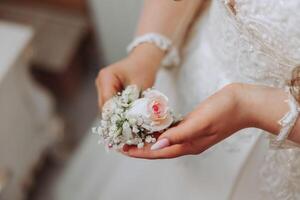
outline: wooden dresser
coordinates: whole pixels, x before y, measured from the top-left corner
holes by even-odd
[[[32,29],[28,27],[4,22],[0,22],[0,200],[20,200],[24,198],[26,189],[31,184],[31,173],[41,157],[56,141],[62,131],[62,123],[56,115],[54,109],[54,104],[53,100],[47,92],[32,80],[28,69],[31,57],[34,53],[31,43],[34,33]]]

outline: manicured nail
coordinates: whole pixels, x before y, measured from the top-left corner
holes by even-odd
[[[170,143],[168,139],[167,138],[163,138],[165,139],[162,139],[158,141],[154,144],[151,146],[151,150],[157,150],[162,149],[170,145]]]

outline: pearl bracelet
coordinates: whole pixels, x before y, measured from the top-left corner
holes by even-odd
[[[132,52],[134,48],[135,48],[141,44],[146,43],[151,43],[163,51],[167,53],[163,60],[162,61],[162,66],[168,67],[175,66],[179,65],[180,61],[179,53],[177,48],[173,46],[172,41],[168,38],[167,37],[157,33],[147,33],[147,34],[137,37],[128,45],[127,50],[128,53]]]
[[[289,87],[286,87],[285,91],[288,93],[288,99],[284,102],[287,102],[289,106],[290,110],[290,111],[283,116],[278,122],[279,125],[281,125],[281,127],[280,131],[275,140],[275,144],[273,144],[277,147],[281,147],[283,143],[284,143],[288,136],[291,132],[298,118],[300,110],[299,104],[291,93]]]

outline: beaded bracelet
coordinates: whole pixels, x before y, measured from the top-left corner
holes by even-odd
[[[273,144],[277,147],[281,147],[282,145],[288,137],[292,130],[297,120],[299,115],[300,109],[299,105],[295,98],[291,93],[290,91],[290,87],[286,87],[285,91],[288,93],[288,99],[284,102],[287,102],[289,106],[290,110],[278,121],[278,123],[281,127],[280,131],[275,140],[275,144]]]
[[[167,37],[157,33],[147,33],[147,34],[137,37],[128,45],[127,50],[128,53],[132,52],[134,48],[135,48],[141,44],[146,43],[151,43],[163,51],[166,52],[166,55],[162,61],[162,66],[168,67],[175,66],[179,65],[180,61],[178,50],[175,46],[174,48],[172,41],[168,38]]]

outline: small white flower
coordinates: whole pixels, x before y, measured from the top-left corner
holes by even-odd
[[[144,143],[138,143],[137,147],[139,148],[143,148],[144,147]]]
[[[118,114],[122,114],[124,112],[122,108],[117,108],[116,110],[115,108],[115,113]]]
[[[102,119],[105,120],[109,120],[110,116],[110,114],[105,112],[102,112]]]
[[[121,140],[117,137],[116,136],[113,140],[114,143],[119,143],[120,141]]]
[[[117,108],[116,99],[114,96],[113,98],[105,102],[105,104],[103,106],[102,112],[108,114],[112,114],[115,109]]]
[[[130,101],[134,101],[138,99],[140,94],[140,91],[136,85],[131,85],[127,87],[126,88],[123,93],[128,96],[128,100]]]
[[[132,128],[132,132],[135,133],[139,133],[140,131],[136,125],[133,125]]]
[[[122,129],[122,134],[124,135],[127,140],[132,138],[133,137],[132,132],[132,131],[128,122],[124,122],[122,127],[123,131]]]
[[[138,121],[136,122],[138,126],[141,126],[143,123],[143,118],[139,116],[137,116],[136,120]]]
[[[122,119],[117,115],[113,115],[111,118],[111,123],[115,124],[117,122]]]
[[[109,129],[111,132],[116,132],[118,128],[114,123]]]
[[[104,128],[98,127],[97,132],[98,135],[103,135],[104,130],[102,129]]]
[[[111,137],[113,137],[115,134],[115,132],[110,130],[108,132],[108,136]]]
[[[102,120],[101,123],[102,128],[103,127],[107,127],[108,126],[108,122],[106,120]]]
[[[147,143],[151,143],[152,142],[152,138],[149,134],[148,136],[146,136],[145,142]]]
[[[122,95],[120,100],[121,102],[122,103],[127,104],[129,100],[127,95]]]
[[[126,144],[131,145],[133,144],[133,141],[132,140],[128,140],[127,139]]]
[[[137,119],[135,118],[129,118],[128,120],[130,124],[131,126],[132,124],[132,126],[137,124]]]
[[[98,134],[98,127],[93,127],[92,129],[92,133],[97,134]]]

